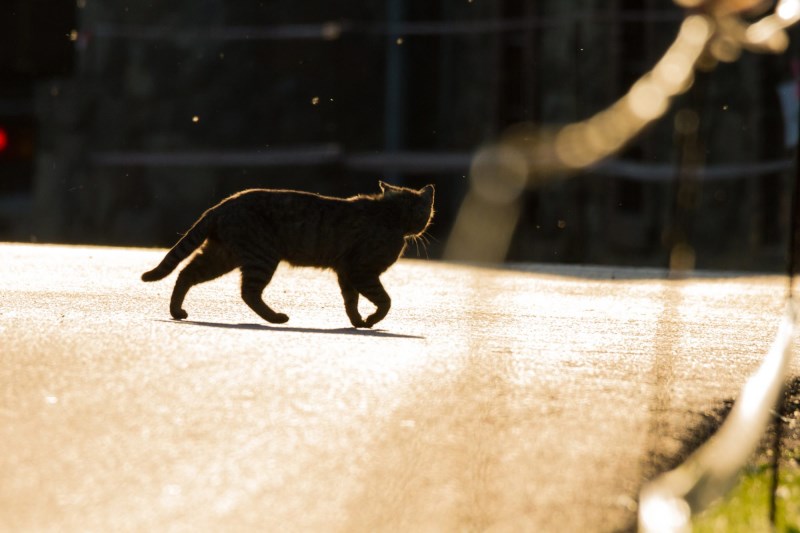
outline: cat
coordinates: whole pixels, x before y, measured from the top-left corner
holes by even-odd
[[[201,248],[179,274],[170,301],[170,314],[179,321],[189,316],[181,306],[189,290],[194,285],[215,279],[238,267],[241,271],[241,297],[252,310],[267,322],[278,324],[287,322],[289,317],[270,308],[262,299],[262,292],[270,281],[280,261],[296,266],[306,266],[332,269],[336,273],[349,322],[356,328],[370,328],[383,319],[390,309],[391,300],[378,278],[404,253],[407,240],[423,237],[434,216],[434,187],[430,184],[418,190],[378,182],[381,193],[343,198],[329,197],[307,192],[286,190],[252,189],[233,194],[205,212],[172,248],[157,267],[143,274],[141,278],[145,283],[163,279],[202,244]],[[359,294],[365,297],[377,307],[365,320],[358,312]]]

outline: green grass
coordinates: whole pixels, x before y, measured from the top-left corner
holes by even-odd
[[[693,518],[693,531],[704,533],[734,533],[739,532],[746,533],[772,532],[769,520],[769,495],[772,473],[767,465],[746,469],[742,474],[738,484],[724,499],[697,516]],[[780,473],[780,482],[777,503],[776,532],[800,533],[800,469],[796,466],[792,468],[782,467]]]

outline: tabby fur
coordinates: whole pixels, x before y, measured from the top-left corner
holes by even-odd
[[[289,316],[272,310],[262,299],[262,294],[281,260],[296,266],[328,268],[336,272],[348,319],[355,328],[370,328],[386,316],[392,301],[378,278],[404,253],[407,240],[422,237],[433,218],[434,188],[428,185],[419,190],[394,186],[380,182],[381,193],[347,198],[334,198],[306,192],[285,190],[251,189],[234,194],[206,211],[166,255],[158,266],[142,275],[141,280],[148,282],[163,279],[200,246],[186,267],[179,273],[170,301],[170,313],[174,319],[185,319],[189,314],[181,307],[191,286],[215,279],[237,268],[241,269],[241,297],[254,312],[269,323],[286,323]],[[377,307],[365,320],[358,310],[359,294],[365,297]]]

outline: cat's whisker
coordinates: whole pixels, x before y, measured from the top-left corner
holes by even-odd
[[[427,251],[427,247],[432,243],[430,242],[434,242],[438,243],[439,241],[438,239],[426,231],[426,232],[419,236],[424,241],[426,248],[426,253]]]
[[[424,233],[423,234],[417,235],[415,237],[415,241],[420,242],[422,242],[422,247],[425,254],[426,259],[429,259],[428,251],[427,247],[429,243]]]

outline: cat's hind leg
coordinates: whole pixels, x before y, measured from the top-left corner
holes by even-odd
[[[358,309],[359,293],[346,276],[339,274],[338,279],[347,315],[352,325],[357,328],[367,327],[367,325],[360,315]]]
[[[357,277],[353,279],[353,285],[359,293],[363,295],[376,306],[376,311],[364,320],[365,326],[369,328],[383,319],[389,312],[391,305],[391,299],[381,283],[377,275],[373,276]]]
[[[271,323],[284,323],[288,321],[289,317],[282,313],[278,313],[273,310],[263,301],[262,296],[263,291],[271,279],[278,264],[277,260],[264,261],[263,259],[256,262],[245,262],[241,268],[242,273],[241,294],[242,298],[248,306],[262,318]]]
[[[208,240],[185,268],[179,273],[170,301],[170,312],[173,318],[180,320],[188,317],[188,313],[181,308],[184,300],[190,288],[194,285],[212,280],[229,272],[236,267],[236,262],[232,255],[220,244],[212,240]]]

